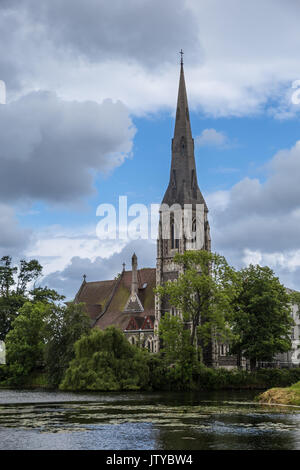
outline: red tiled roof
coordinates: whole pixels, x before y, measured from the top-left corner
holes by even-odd
[[[103,329],[111,325],[115,325],[125,330],[132,316],[141,324],[140,329],[144,322],[145,316],[154,316],[155,310],[153,287],[154,288],[156,284],[156,272],[155,268],[145,268],[138,271],[138,277],[139,287],[138,294],[145,311],[135,314],[123,312],[131,291],[131,285],[132,271],[125,271],[121,273],[121,279],[113,280],[83,283],[76,296],[75,303],[84,302],[88,313],[92,320],[97,320],[94,325]],[[104,311],[103,315],[100,314]]]

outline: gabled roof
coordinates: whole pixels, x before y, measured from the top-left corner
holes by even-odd
[[[113,280],[90,282],[83,282],[75,298],[76,303],[84,302],[86,305],[87,312],[92,320],[94,320],[94,325],[103,329],[111,325],[115,325],[125,330],[131,317],[141,318],[144,323],[144,317],[148,315],[154,315],[155,311],[154,294],[153,289],[156,285],[156,272],[155,268],[145,268],[138,270],[138,296],[143,307],[143,312],[124,312],[125,307],[131,292],[131,287],[132,271],[123,271],[117,279]]]
[[[143,317],[139,316],[132,316],[129,321],[128,325],[126,326],[125,330],[129,331],[140,330],[153,330],[154,328],[155,315],[147,315]]]

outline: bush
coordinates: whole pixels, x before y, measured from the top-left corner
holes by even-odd
[[[147,389],[149,385],[149,369],[148,365],[149,353],[136,346],[130,344],[124,335],[121,330],[112,326],[103,331],[95,328],[90,335],[86,335],[76,342],[74,346],[75,350],[75,359],[71,361],[70,365],[66,372],[63,380],[60,386],[61,390],[89,390],[110,391],[133,390]]]
[[[264,388],[279,386],[288,386],[296,382],[300,379],[300,368],[292,369],[261,369],[254,372],[250,372],[243,370],[227,370],[223,368],[217,369],[213,369],[200,365],[199,365],[194,373],[194,379],[197,389],[202,390],[234,389],[243,388],[248,388],[252,389],[259,388],[263,389]]]
[[[12,324],[12,328],[6,336],[6,355],[8,367],[8,377],[6,381],[7,385],[22,385],[29,373],[43,362],[44,343],[43,332],[43,324],[47,309],[46,305],[39,302],[35,303],[31,302],[26,302],[20,310],[19,314]]]
[[[5,380],[7,379],[8,373],[8,369],[7,365],[3,364],[1,364],[0,367],[0,385],[4,385]]]

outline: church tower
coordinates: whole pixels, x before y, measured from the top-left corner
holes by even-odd
[[[197,250],[204,249],[210,251],[211,245],[209,224],[207,219],[208,209],[198,185],[194,153],[194,140],[192,136],[182,57],[181,51],[180,75],[174,135],[171,150],[172,154],[169,184],[160,207],[159,230],[157,244],[156,285],[161,285],[167,281],[176,279],[180,273],[179,266],[174,263],[174,257],[176,253],[183,253],[187,250]],[[159,351],[158,327],[160,319],[165,313],[172,311],[167,302],[162,302],[156,295],[155,304],[155,331],[156,335],[155,350]]]

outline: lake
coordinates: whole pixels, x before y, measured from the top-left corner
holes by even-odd
[[[300,407],[273,406],[259,405],[252,400],[258,391],[233,391],[168,393],[72,393],[41,391],[0,390],[0,448],[13,450],[20,449],[77,449],[81,450],[96,449],[129,450],[193,450],[202,449],[285,450],[300,449]]]

